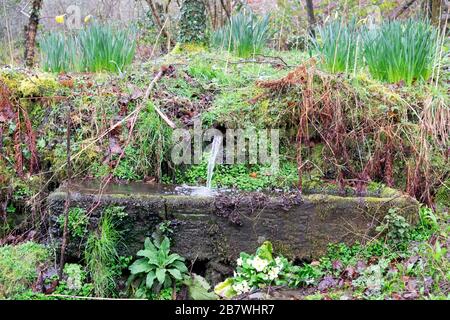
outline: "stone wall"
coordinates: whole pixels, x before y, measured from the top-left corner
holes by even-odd
[[[110,205],[123,206],[127,215],[119,225],[125,245],[121,250],[122,254],[132,255],[142,248],[145,237],[150,236],[160,222],[170,220],[173,228],[173,250],[192,261],[217,262],[228,264],[236,259],[241,251],[252,252],[265,240],[272,241],[276,251],[294,259],[312,259],[324,254],[329,242],[344,242],[350,244],[357,240],[363,242],[375,235],[374,230],[390,208],[395,207],[413,223],[417,221],[418,203],[409,197],[398,195],[387,197],[345,197],[323,194],[313,194],[300,197],[295,194],[270,194],[254,193],[220,194],[213,196],[192,196],[161,187],[156,188],[145,185],[135,186],[114,186],[106,190],[100,199],[95,188],[74,187],[71,193],[71,206],[84,208],[88,211],[94,205],[99,203],[90,216],[90,229],[95,228],[102,210]],[[51,242],[57,247],[60,243],[62,232],[56,218],[62,213],[66,196],[65,190],[58,190],[49,196],[48,201]],[[69,256],[73,259],[82,257],[83,239],[70,239]]]

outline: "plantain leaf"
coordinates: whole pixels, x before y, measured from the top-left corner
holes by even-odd
[[[131,271],[131,274],[136,274],[144,272],[148,272],[152,269],[151,267],[146,260],[147,259],[137,259],[133,264],[129,266],[129,270]]]
[[[157,269],[156,272],[156,277],[160,284],[163,284],[165,279],[166,269]]]
[[[149,289],[151,289],[154,283],[154,281],[156,277],[155,272],[151,271],[147,274],[146,281],[146,287]]]
[[[182,278],[181,272],[177,269],[167,269],[167,270],[175,279],[179,280],[183,279]]]

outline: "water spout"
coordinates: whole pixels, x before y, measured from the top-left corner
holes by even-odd
[[[222,141],[222,136],[215,135],[213,140],[211,149],[211,153],[208,161],[207,172],[207,182],[206,187],[210,189],[211,188],[212,180],[213,175],[217,157],[221,149]]]

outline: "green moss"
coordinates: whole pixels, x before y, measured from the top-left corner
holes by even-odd
[[[435,200],[438,205],[444,206],[448,208],[450,208],[450,179],[447,179],[436,192]]]
[[[198,43],[177,43],[173,49],[172,48],[171,54],[195,54],[205,52],[207,48],[204,44]]]
[[[25,80],[26,78],[25,74],[22,73],[13,69],[8,69],[4,68],[6,69],[0,69],[0,81],[4,82],[6,84],[12,94],[13,93],[18,92],[18,88],[19,88],[21,82]]]
[[[50,95],[54,94],[57,89],[58,89],[59,85],[56,80],[54,76],[47,74],[42,74],[38,76],[33,76],[25,79],[21,81],[18,88],[18,92],[24,97],[36,97]]]
[[[24,292],[34,283],[37,277],[37,268],[42,264],[46,263],[49,256],[48,249],[39,244],[32,242],[29,242],[14,246],[10,245],[0,247],[0,298],[14,298],[14,296]]]

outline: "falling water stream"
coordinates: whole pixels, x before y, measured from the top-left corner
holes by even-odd
[[[222,143],[222,137],[220,136],[215,136],[212,143],[210,157],[208,161],[207,172],[207,180],[206,187],[211,190],[212,179],[216,162],[217,157],[220,151]]]
[[[207,168],[207,179],[206,186],[189,186],[185,185],[176,187],[175,190],[182,193],[187,193],[192,196],[213,196],[216,194],[216,190],[212,189],[212,181],[214,170],[218,155],[221,150],[222,140],[222,136],[215,136],[211,145],[211,150],[209,156]]]

